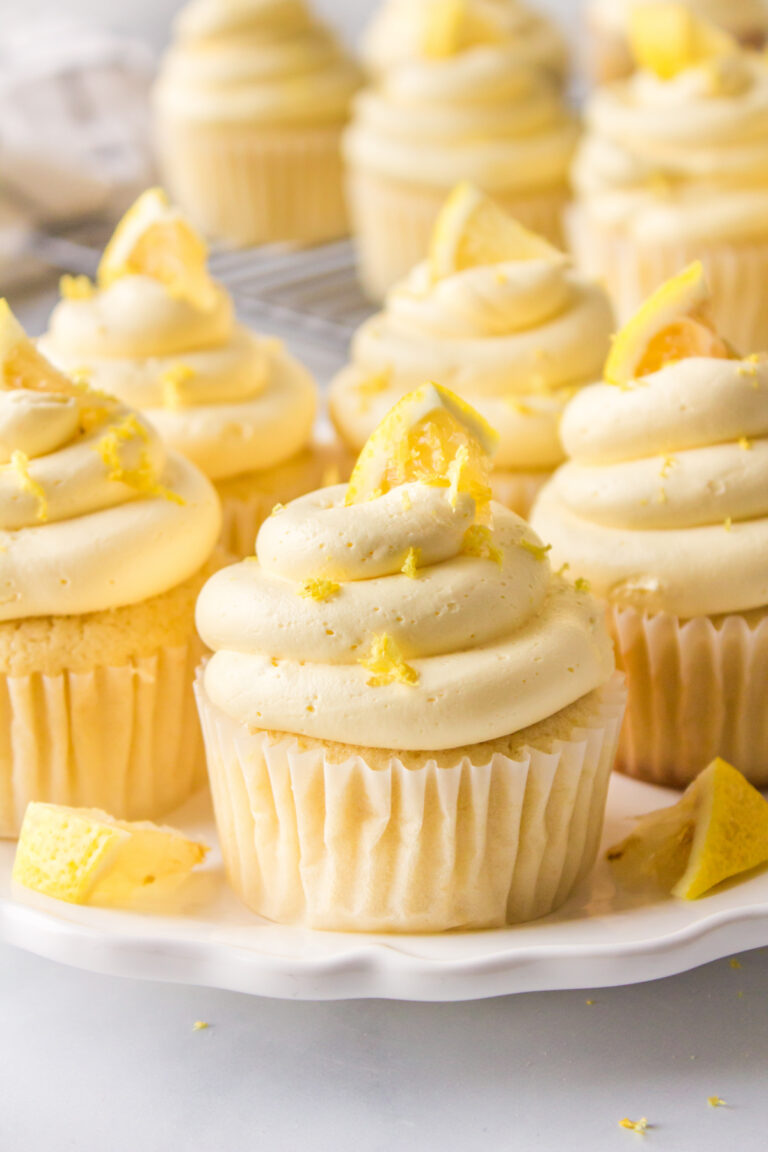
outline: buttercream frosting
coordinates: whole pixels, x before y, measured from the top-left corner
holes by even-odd
[[[590,386],[571,401],[563,417],[561,433],[570,461],[557,471],[540,496],[531,518],[535,530],[552,545],[553,564],[569,563],[572,574],[587,579],[596,594],[649,611],[666,611],[685,618],[751,610],[768,604],[768,362],[690,358],[672,364],[624,389],[604,384]]]

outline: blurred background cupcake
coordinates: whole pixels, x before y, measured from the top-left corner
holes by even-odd
[[[563,47],[555,32],[540,19],[524,16],[519,5],[495,0],[423,0],[419,3],[386,5],[367,39],[367,55],[374,68],[373,82],[356,99],[353,120],[345,136],[350,211],[358,246],[359,273],[364,289],[376,300],[425,256],[432,225],[447,194],[458,181],[470,180],[492,195],[523,223],[557,243],[561,237],[561,215],[568,198],[568,170],[577,137],[577,123],[563,102],[558,82],[564,71]]]
[[[493,201],[471,185],[462,184],[453,192],[439,215],[431,239],[428,257],[388,294],[384,310],[364,323],[353,338],[349,363],[332,381],[329,398],[331,417],[344,443],[356,454],[395,402],[430,376],[466,398],[501,435],[492,476],[495,499],[526,516],[537,491],[564,456],[557,428],[564,406],[577,388],[600,379],[609,348],[614,319],[605,290],[571,270],[569,258],[505,214]]]
[[[653,290],[691,261],[701,258],[707,271],[719,331],[745,353],[768,346],[768,61],[765,56],[741,50],[732,39],[713,26],[699,22],[682,4],[642,4],[634,13],[631,30],[639,70],[631,78],[596,92],[586,108],[587,130],[574,165],[576,204],[570,219],[569,238],[579,266],[605,282],[621,320],[626,320]]]
[[[283,241],[311,244],[346,234],[347,220],[343,196],[340,136],[359,74],[331,31],[311,14],[303,0],[194,0],[177,18],[174,41],[163,62],[155,92],[156,144],[163,180],[173,196],[205,234],[238,245]]]

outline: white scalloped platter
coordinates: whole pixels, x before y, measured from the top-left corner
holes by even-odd
[[[593,874],[560,912],[530,925],[486,932],[400,937],[325,933],[279,926],[254,917],[237,899],[224,880],[208,798],[202,794],[167,821],[214,846],[204,869],[190,881],[182,908],[167,912],[139,913],[77,907],[46,898],[11,884],[14,843],[0,842],[0,940],[63,963],[107,974],[216,987],[277,998],[325,1000],[371,997],[423,1001],[469,1000],[521,992],[625,985],[672,975],[731,954],[768,945],[768,869],[693,903],[645,898],[617,890],[608,865],[601,859]],[[638,815],[675,800],[675,794],[615,776],[611,786],[604,845],[624,837]]]

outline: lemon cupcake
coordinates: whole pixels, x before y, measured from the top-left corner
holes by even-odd
[[[608,781],[625,699],[599,604],[552,574],[545,548],[520,517],[489,500],[487,449],[494,437],[480,417],[450,393],[430,385],[403,399],[364,448],[348,489],[341,486],[303,497],[264,522],[254,558],[225,570],[205,585],[198,604],[198,628],[214,652],[197,686],[219,834],[231,882],[251,909],[273,920],[344,931],[426,932],[489,927],[541,917],[562,903],[593,862],[600,836]]]
[[[148,422],[118,401],[77,384],[60,373],[34,349],[3,300],[0,315],[0,836],[17,835],[27,803],[33,800],[106,809],[121,819],[154,818],[183,802],[204,779],[204,761],[192,694],[192,680],[201,649],[195,633],[194,606],[221,525],[218,499],[208,480],[190,463],[166,450]]]
[[[634,69],[634,61],[629,42],[629,24],[632,11],[644,5],[658,0],[589,0],[585,14],[589,45],[590,67],[593,78],[599,84],[610,82],[628,76]],[[768,31],[768,6],[764,0],[681,0],[685,7],[736,37],[746,46],[758,49],[764,45]]]
[[[570,573],[608,601],[610,622],[629,687],[629,706],[618,759],[621,770],[659,784],[685,786],[719,754],[737,766],[758,788],[768,785],[768,362],[754,357],[742,361],[716,333],[707,317],[707,287],[699,264],[663,288],[618,337],[607,366],[606,382],[583,390],[567,407],[560,430],[570,459],[543,490],[531,516],[534,528],[552,547],[553,564],[570,564]]]
[[[312,15],[303,0],[192,0],[176,20],[174,42],[163,62],[155,92],[156,145],[164,182],[198,227],[211,236],[239,245],[281,241],[315,244],[347,233],[339,139],[359,77],[356,66],[348,59],[331,31]]]
[[[649,294],[693,260],[703,259],[712,290],[718,329],[745,352],[768,345],[768,59],[742,51],[722,32],[697,20],[682,5],[641,5],[633,21],[633,41],[641,70],[628,80],[597,92],[587,109],[587,133],[573,168],[577,202],[571,220],[571,246],[582,269],[603,279],[624,322]]]
[[[569,194],[568,170],[577,137],[577,125],[551,75],[534,61],[521,62],[521,47],[504,16],[505,4],[464,0],[460,3],[421,3],[398,9],[406,22],[410,11],[412,51],[380,75],[356,99],[352,122],[344,137],[350,203],[361,282],[371,298],[381,300],[388,289],[425,256],[433,223],[452,186],[468,179],[495,196],[521,222],[556,243],[561,239],[561,215]]]
[[[559,419],[566,402],[580,386],[600,380],[614,324],[605,290],[570,270],[568,257],[517,223],[478,190],[467,184],[457,187],[442,210],[432,236],[428,258],[388,294],[384,311],[364,323],[353,338],[350,364],[332,381],[329,398],[331,416],[343,442],[357,453],[389,409],[429,374],[468,400],[501,435],[492,480],[495,498],[525,517],[536,493],[564,456],[558,434]]]
[[[216,484],[223,506],[222,547],[238,555],[251,553],[259,524],[273,506],[321,486],[324,473],[332,462],[327,451],[311,444],[316,408],[316,388],[308,372],[275,340],[257,336],[236,322],[230,296],[207,272],[205,244],[159,189],[144,193],[118,227],[102,258],[96,287],[82,278],[63,280],[63,299],[54,310],[40,348],[57,366],[80,375],[96,387],[145,412],[169,446],[194,462]]]

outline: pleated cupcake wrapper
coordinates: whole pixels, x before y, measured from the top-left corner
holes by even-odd
[[[340,146],[342,124],[312,129],[293,128],[270,132],[246,125],[207,125],[159,116],[157,128],[157,148],[164,181],[171,194],[205,233],[239,245],[287,241],[310,245],[348,234]]]
[[[768,348],[768,241],[762,240],[742,244],[658,243],[639,243],[615,230],[601,229],[576,207],[568,212],[567,225],[570,246],[579,268],[603,282],[612,298],[620,323],[626,322],[646,299],[663,283],[697,260],[703,261],[712,294],[714,315],[718,331],[744,355]]]
[[[348,172],[347,183],[350,212],[357,243],[358,273],[365,292],[373,301],[381,301],[390,287],[427,255],[432,228],[450,190],[399,183],[359,169]],[[527,197],[497,194],[496,200],[526,226],[557,244],[562,242],[562,214],[568,199],[567,189],[563,187]]]
[[[186,645],[164,648],[120,666],[98,666],[86,672],[65,671],[56,675],[0,676],[0,837],[16,837],[28,802],[41,801],[77,807],[98,807],[122,819],[156,819],[179,805],[205,783],[204,751],[192,689],[195,668],[203,648],[195,637]]]
[[[509,508],[522,517],[527,518],[539,493],[544,485],[551,478],[552,472],[520,472],[499,470],[491,473],[491,484],[495,500]]]
[[[496,753],[489,763],[474,764],[465,758],[454,767],[440,768],[434,761],[419,769],[406,769],[397,757],[375,770],[357,755],[341,763],[330,762],[321,746],[302,751],[293,736],[278,739],[236,723],[208,700],[201,679],[196,683],[220,841],[231,884],[248,906],[268,919],[332,931],[435,932],[461,927],[486,928],[538,918],[560,906],[594,862],[600,839],[608,784],[626,699],[622,678],[617,675],[595,695],[594,713],[565,740],[552,741],[550,751],[528,749],[517,761]]]
[[[718,755],[735,765],[757,788],[768,788],[768,610],[758,618],[733,615],[717,618],[699,617],[684,621],[665,613],[646,615],[632,608],[610,607],[609,621],[617,646],[620,665],[626,673],[629,692],[627,713],[621,736],[617,767],[629,775],[661,785],[684,788]]]

